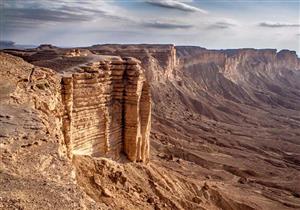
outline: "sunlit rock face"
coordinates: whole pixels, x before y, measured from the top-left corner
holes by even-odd
[[[131,58],[123,58],[125,59],[104,60],[93,62],[87,65],[82,66],[75,72],[62,78],[62,91],[64,107],[63,128],[66,143],[70,155],[74,154],[79,155],[103,156],[115,159],[119,159],[122,152],[126,154],[129,160],[146,162],[149,158],[149,139],[151,120],[151,107],[149,87],[146,81],[138,60]]]
[[[122,153],[126,154],[129,160],[146,162],[149,158],[149,138],[151,123],[151,100],[149,86],[140,61],[131,57],[127,57],[123,54],[114,56],[94,54],[90,50],[84,49],[62,49],[49,45],[43,45],[33,51],[7,51],[14,55],[19,56],[37,66],[46,67],[53,69],[61,76],[61,96],[63,104],[62,130],[64,135],[64,140],[68,150],[69,158],[74,154],[79,155],[89,155],[97,157],[109,157],[116,160],[120,158]]]

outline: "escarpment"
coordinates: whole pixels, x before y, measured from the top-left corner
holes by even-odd
[[[96,45],[86,48],[96,54],[105,55],[114,55],[127,56],[134,57],[138,59],[142,62],[142,66],[146,69],[152,69],[146,72],[147,78],[153,81],[162,80],[162,77],[167,78],[173,78],[174,74],[174,70],[178,64],[178,60],[176,54],[176,49],[175,45],[171,44],[163,44],[153,45],[147,44],[127,45],[109,44],[104,45]]]
[[[115,159],[119,159],[122,152],[126,154],[129,160],[134,161],[141,161],[146,162],[149,158],[149,139],[151,120],[151,102],[149,88],[144,76],[141,68],[137,60],[130,58],[115,60],[104,60],[80,67],[76,72],[62,78],[62,85],[63,101],[65,108],[63,120],[63,130],[66,144],[68,148],[69,154],[109,157]]]
[[[11,54],[19,56],[35,65],[51,68],[57,72],[61,77],[61,97],[63,106],[62,121],[62,129],[65,143],[69,158],[74,154],[79,155],[88,155],[96,157],[108,157],[116,160],[120,159],[122,152],[126,155],[129,160],[147,162],[149,158],[149,139],[151,123],[151,101],[149,85],[147,81],[139,60],[131,57],[125,57],[96,55],[85,49],[61,49],[53,47],[42,46],[36,49],[36,51],[31,50],[25,51],[10,51]],[[48,54],[52,55],[46,60]]]
[[[243,49],[229,50],[209,50],[204,48],[166,45],[98,45],[79,49],[69,49],[46,46],[24,51],[6,51],[23,58],[31,64],[13,56],[0,57],[1,71],[6,77],[0,77],[0,127],[12,126],[9,133],[0,129],[0,207],[2,200],[8,207],[13,202],[21,200],[20,206],[28,204],[40,205],[38,209],[50,203],[54,209],[166,209],[299,209],[299,187],[300,85],[299,59],[293,51]],[[150,125],[151,129],[151,162],[147,164],[134,163],[148,160]],[[151,123],[150,91],[153,102],[153,123]],[[26,108],[25,98],[30,99],[30,108]],[[126,154],[130,161],[124,161],[122,153]],[[141,62],[125,56],[137,57]],[[82,200],[84,194],[88,195],[89,199]],[[92,208],[88,203],[101,206]],[[17,126],[24,127],[25,131],[19,130]],[[13,66],[19,71],[11,70]]]

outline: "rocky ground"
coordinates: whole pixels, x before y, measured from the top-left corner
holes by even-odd
[[[197,47],[174,47],[170,45],[96,45],[76,52],[69,49],[59,49],[52,46],[44,46],[37,49],[24,51],[5,50],[14,56],[1,53],[0,92],[0,148],[1,154],[0,183],[0,209],[242,209],[300,209],[300,203],[300,94],[300,67],[298,57],[291,51],[257,50],[250,49],[215,51]],[[151,158],[148,164],[130,162],[124,157],[116,161],[105,158],[77,155],[71,160],[67,157],[59,122],[61,101],[59,95],[60,73],[86,57],[85,53],[91,53],[105,55],[132,56],[141,60],[151,87],[152,102]],[[73,54],[69,65],[62,66],[60,62],[62,54]],[[28,63],[17,57],[25,59]]]

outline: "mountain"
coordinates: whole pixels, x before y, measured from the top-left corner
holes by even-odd
[[[8,41],[0,40],[0,49],[22,49],[31,48],[35,48],[38,46],[32,45],[16,44],[16,43],[12,41]]]
[[[73,49],[44,45],[30,50],[4,50],[1,54],[1,106],[1,167],[0,180],[3,187],[0,191],[4,208],[59,209],[81,208],[92,209],[296,209],[300,208],[300,187],[298,183],[300,178],[300,61],[295,52],[287,50],[260,49],[209,50],[201,47],[165,45],[127,45],[109,44]],[[141,145],[140,134],[147,123],[140,123],[139,119],[145,122],[151,122],[150,145],[150,157],[144,163],[128,161],[128,146]],[[111,135],[107,142],[119,142],[120,147],[108,147],[102,134],[117,129],[118,135]],[[67,78],[73,78],[73,94],[65,88]],[[130,135],[131,143],[126,144],[127,127],[139,131]],[[130,56],[139,67],[126,67]],[[149,100],[151,92],[151,121],[147,121]],[[104,153],[89,153],[89,148],[96,148]],[[136,146],[132,151],[135,155],[142,147]],[[94,147],[101,138],[104,146]],[[87,91],[75,91],[81,88],[92,88]],[[78,139],[75,145],[69,139]],[[144,93],[144,83],[149,85]],[[131,96],[126,108],[127,96]],[[101,113],[110,113],[103,118]],[[101,127],[103,121],[108,127]]]

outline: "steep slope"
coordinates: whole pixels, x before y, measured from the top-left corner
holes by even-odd
[[[251,49],[239,50],[217,51],[185,47],[176,47],[180,63],[175,69],[176,79],[171,82],[171,87],[155,109],[158,117],[153,126],[159,141],[153,146],[168,155],[190,161],[197,165],[190,170],[198,175],[202,174],[214,180],[230,183],[231,187],[235,186],[251,192],[256,192],[256,204],[261,205],[260,198],[264,197],[270,199],[275,204],[280,203],[288,207],[277,206],[276,209],[290,208],[299,208],[299,159],[300,155],[299,128],[300,124],[299,71],[299,62],[294,52],[284,51],[277,53],[273,50],[255,50]],[[262,209],[272,209],[269,205]]]

